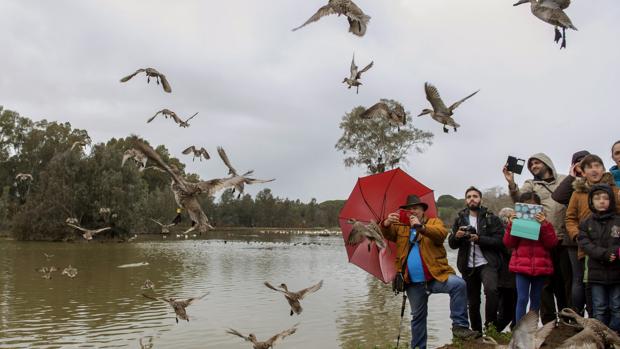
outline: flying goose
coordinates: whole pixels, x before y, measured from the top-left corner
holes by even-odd
[[[175,123],[176,123],[181,127],[186,128],[190,126],[188,122],[198,114],[198,112],[197,112],[185,120],[182,120],[175,112],[168,109],[163,109],[159,111],[153,116],[147,120],[147,123],[149,123],[155,119],[159,114],[163,115],[166,118],[171,117]]]
[[[79,230],[83,232],[82,237],[88,241],[92,240],[94,235],[113,228],[107,227],[99,229],[94,230],[88,229],[86,229],[77,225],[71,223],[67,223],[67,225],[75,229]]]
[[[363,12],[352,0],[329,0],[328,4],[322,7],[302,25],[293,29],[295,31],[313,22],[315,22],[325,16],[334,14],[345,15],[349,23],[349,32],[361,37],[365,35],[368,23],[371,17],[363,13]]]
[[[170,228],[176,225],[176,223],[164,224],[152,218],[149,219],[154,222],[160,226],[161,228],[161,234],[169,234],[170,232]]]
[[[46,259],[46,260],[50,261],[49,260],[54,257],[54,255],[52,254],[43,253]]]
[[[229,170],[228,173],[231,177],[227,178],[229,184],[234,188],[233,191],[234,193],[235,189],[238,193],[238,198],[244,193],[244,187],[247,183],[249,185],[261,183],[266,183],[274,181],[275,179],[264,180],[247,177],[253,174],[254,170],[248,171],[241,175],[239,175],[235,168],[231,164],[229,159],[223,147],[219,146],[217,150],[220,157],[226,166]]]
[[[386,118],[390,123],[395,124],[400,128],[401,124],[403,127],[406,123],[406,113],[404,109],[401,104],[396,104],[395,108],[391,109],[385,102],[379,102],[362,112],[359,117],[363,119],[378,118]]]
[[[425,109],[417,116],[421,116],[429,114],[436,121],[443,125],[443,130],[446,134],[449,132],[446,126],[450,126],[454,129],[455,133],[460,125],[452,118],[454,110],[458,107],[465,101],[479,92],[479,90],[447,107],[442,100],[436,87],[426,81],[425,86],[426,97],[434,109]]]
[[[38,272],[42,274],[42,278],[47,279],[49,279],[48,280],[52,278],[52,272],[55,272],[59,270],[54,266],[49,266],[51,267],[41,267],[35,270]]]
[[[347,223],[353,225],[348,238],[347,245],[356,245],[360,243],[365,239],[369,240],[368,249],[369,253],[371,248],[370,246],[374,242],[379,249],[383,249],[387,246],[383,235],[380,228],[377,223],[373,220],[367,224],[364,224],[354,219],[349,219]]]
[[[129,159],[133,159],[138,165],[139,163],[139,170],[142,171],[146,168],[147,158],[144,154],[144,153],[134,148],[129,148],[131,149],[128,149],[124,152],[122,160],[121,167],[123,167],[125,162]]]
[[[273,336],[267,340],[260,343],[252,332],[247,337],[236,330],[229,328],[226,332],[233,335],[243,338],[244,340],[252,343],[254,349],[268,349],[272,348],[282,339],[295,333],[297,329],[298,324]]]
[[[193,153],[193,157],[192,161],[196,160],[194,159],[198,157],[201,162],[204,157],[205,160],[209,160],[210,156],[206,149],[202,147],[198,149],[196,146],[192,145],[181,152],[186,155]]]
[[[179,319],[189,322],[189,318],[186,312],[186,308],[190,305],[195,301],[203,298],[209,293],[207,292],[201,296],[182,300],[178,300],[174,298],[158,298],[145,294],[141,294],[146,298],[153,300],[158,300],[169,304],[173,309],[175,313],[175,319],[178,324]]]
[[[78,269],[73,267],[70,265],[62,270],[61,275],[65,275],[70,278],[74,278],[76,277],[78,273]]]
[[[344,77],[343,83],[347,84],[349,89],[354,86],[356,87],[356,93],[360,92],[359,91],[359,86],[363,84],[359,80],[362,74],[370,69],[373,65],[375,61],[372,61],[365,67],[360,71],[355,63],[354,59],[354,55],[351,63],[350,72],[350,77]]]
[[[31,174],[27,173],[19,173],[15,176],[15,180],[20,182],[33,181],[33,177]]]
[[[169,83],[164,74],[162,74],[153,68],[145,68],[143,69],[138,69],[133,73],[121,79],[120,82],[127,82],[136,75],[143,72],[147,75],[147,82],[149,84],[151,76],[155,78],[158,85],[160,84],[160,79],[164,91],[171,94],[171,88]]]
[[[570,6],[572,0],[520,0],[512,6],[516,6],[527,3],[531,3],[531,11],[536,17],[545,22],[555,26],[555,36],[554,41],[557,43],[562,38],[561,49],[566,47],[566,28],[578,30],[572,23],[569,17],[564,11],[566,9]],[[562,33],[560,33],[558,27],[562,27]]]
[[[265,286],[275,291],[283,293],[291,308],[290,313],[290,317],[294,314],[300,315],[303,309],[300,302],[307,294],[313,293],[319,290],[322,287],[323,281],[322,279],[320,282],[314,285],[296,292],[289,291],[286,284],[280,284],[279,289],[273,286],[268,282],[264,282]]]

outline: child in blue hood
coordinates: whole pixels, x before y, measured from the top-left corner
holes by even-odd
[[[618,141],[613,144],[612,149],[612,158],[616,164],[612,167],[610,168],[610,172],[613,174],[615,182],[616,182],[616,186],[620,187],[620,141]]]

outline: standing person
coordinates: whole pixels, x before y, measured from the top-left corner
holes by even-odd
[[[532,155],[528,160],[527,167],[534,178],[526,180],[520,189],[514,181],[514,174],[504,167],[503,172],[508,184],[510,195],[515,203],[522,192],[535,192],[540,199],[544,208],[547,220],[552,224],[558,239],[561,243],[565,237],[564,221],[566,208],[552,199],[552,194],[565,177],[557,173],[553,163],[548,156],[542,153]],[[572,273],[567,248],[560,243],[551,253],[555,272],[543,289],[541,312],[541,318],[544,324],[556,319],[558,310],[569,306]]]
[[[482,322],[480,312],[481,294],[481,285],[484,289],[485,299],[485,329],[491,324],[497,329],[497,319],[499,295],[498,290],[498,272],[501,267],[502,260],[501,251],[503,247],[502,239],[504,230],[499,218],[482,205],[482,192],[473,186],[466,190],[465,199],[467,207],[459,212],[453,226],[452,233],[449,237],[449,246],[453,249],[458,249],[457,267],[466,282],[467,286],[469,317],[472,330],[482,332]]]
[[[515,311],[516,315],[515,318],[516,324],[525,315],[528,299],[530,306],[529,310],[539,310],[541,306],[541,294],[543,287],[548,275],[553,274],[554,270],[551,255],[551,250],[557,245],[558,241],[556,234],[552,225],[546,218],[545,213],[538,213],[535,218],[541,225],[538,240],[531,240],[518,237],[511,235],[512,227],[512,220],[515,216],[514,213],[504,235],[503,241],[507,248],[513,249],[509,265],[509,271],[516,273],[517,302]],[[540,205],[541,201],[537,194],[532,192],[528,193],[522,193],[519,201],[523,203],[536,204]]]
[[[572,185],[575,179],[583,177],[583,175],[580,164],[581,160],[586,156],[591,154],[588,151],[585,150],[574,153],[571,160],[571,165],[569,175],[565,177],[562,181],[554,191],[552,195],[553,200],[563,205],[568,206],[571,196],[574,190]]]
[[[592,215],[580,224],[578,241],[579,245],[584,251],[586,255],[586,282],[591,285],[593,308],[593,317],[602,322],[616,332],[620,331],[620,260],[617,255],[620,247],[620,217],[616,210],[616,195],[608,184],[594,184],[588,195],[588,202]]]
[[[620,141],[618,141],[613,144],[612,149],[612,158],[615,163],[615,165],[610,168],[610,172],[613,174],[616,184],[616,186],[620,187]]]
[[[467,294],[466,283],[462,278],[458,277],[448,263],[446,251],[443,244],[449,233],[440,219],[426,217],[425,213],[428,208],[427,204],[422,202],[417,195],[408,195],[406,203],[399,208],[409,215],[409,221],[406,225],[400,221],[400,211],[392,213],[381,223],[381,228],[385,238],[396,243],[396,265],[397,277],[402,274],[405,284],[405,291],[409,299],[412,317],[411,324],[412,339],[411,348],[427,349],[427,328],[428,298],[431,293],[448,293],[450,297],[450,317],[452,321],[452,333],[455,338],[466,339],[479,337],[480,333],[470,330],[467,315]]]
[[[579,234],[579,225],[589,217],[591,213],[588,196],[593,185],[601,183],[610,185],[617,196],[618,191],[612,174],[605,171],[605,167],[601,158],[593,154],[585,156],[581,163],[581,167],[583,174],[583,178],[577,178],[573,184],[574,191],[571,197],[566,213],[566,225],[567,233],[572,240],[576,242]],[[587,306],[588,314],[592,314],[592,302],[585,289],[586,285],[582,294],[576,295],[574,299],[577,300],[581,297],[582,301],[572,305],[578,312],[583,313],[584,306]],[[575,277],[579,280],[584,280],[584,256],[583,252],[580,248],[578,251],[579,267],[574,269]],[[620,205],[620,199],[616,200],[616,204]],[[618,208],[620,212],[620,206]]]
[[[511,329],[516,325],[515,318],[516,298],[517,300],[515,274],[509,270],[509,263],[512,251],[504,247],[501,249],[502,253],[502,261],[498,281],[498,289],[499,297],[498,308],[497,331],[502,332],[509,324]],[[505,207],[499,211],[498,216],[500,219],[505,230],[511,218],[515,212],[513,208],[509,207]]]

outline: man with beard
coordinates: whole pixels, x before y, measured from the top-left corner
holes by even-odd
[[[498,274],[503,262],[501,253],[505,250],[502,242],[504,230],[501,220],[482,205],[482,192],[474,187],[469,187],[465,193],[466,208],[459,212],[453,226],[452,233],[449,237],[449,246],[453,249],[458,249],[457,267],[467,284],[468,304],[469,315],[472,330],[482,332],[482,324],[480,309],[481,298],[480,294],[482,285],[484,289],[485,299],[485,328],[491,324],[498,328],[497,319],[499,295],[498,290]]]
[[[565,206],[553,200],[552,195],[556,189],[566,176],[557,174],[553,163],[545,153],[538,153],[529,158],[527,164],[528,169],[535,178],[526,180],[520,189],[515,182],[513,173],[509,171],[505,165],[503,173],[507,181],[511,197],[515,203],[523,192],[534,192],[540,198],[547,220],[552,224],[560,243],[551,252],[555,272],[551,278],[550,282],[545,285],[542,294],[542,299],[540,312],[542,324],[556,319],[557,309],[562,309],[570,306],[571,277],[572,273],[567,248],[564,242],[567,238],[564,220],[566,210]]]

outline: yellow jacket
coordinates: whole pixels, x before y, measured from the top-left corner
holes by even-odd
[[[449,233],[441,220],[436,218],[425,219],[424,230],[418,231],[417,241],[419,241],[419,246],[422,259],[428,270],[434,279],[443,282],[447,281],[450,274],[455,274],[454,269],[448,264],[447,253],[444,247],[444,242]],[[381,224],[381,228],[385,238],[396,243],[396,259],[395,264],[397,272],[403,272],[402,268],[408,255],[410,248],[409,235],[410,237],[410,226],[396,223],[388,227]],[[405,280],[409,282],[409,273],[405,271]]]

